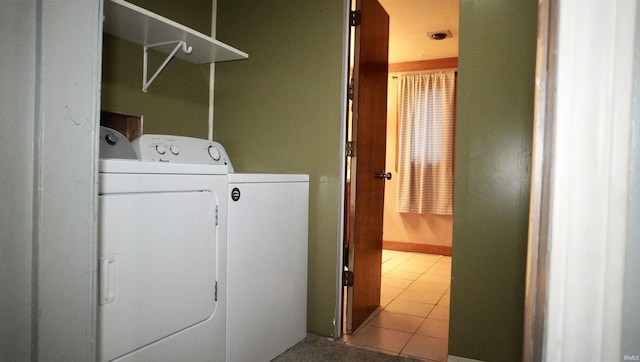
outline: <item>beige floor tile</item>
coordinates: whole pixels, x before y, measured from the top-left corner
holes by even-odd
[[[401,288],[386,287],[382,285],[381,290],[381,307],[385,307],[387,305],[393,300],[400,294],[405,290]]]
[[[381,281],[381,285],[384,287],[401,288],[403,289],[408,287],[412,282],[411,280],[392,278],[388,278],[390,277],[383,276]]]
[[[422,325],[425,319],[421,317],[412,316],[390,312],[383,310],[374,317],[368,324],[369,325],[384,328],[402,331],[404,332],[415,333],[418,328]]]
[[[451,280],[450,276],[446,275],[439,275],[427,272],[418,277],[416,280],[419,281],[429,282],[442,283],[449,285],[451,281]]]
[[[448,273],[451,272],[451,266],[446,264],[438,263],[434,263],[429,269],[430,272],[444,273]]]
[[[427,254],[415,253],[410,259],[409,257],[409,261],[414,262],[418,261],[419,262],[435,263],[439,262],[442,258],[441,256],[437,255]]]
[[[436,262],[426,260],[414,259],[410,259],[402,263],[402,265],[409,266],[419,266],[423,268],[425,272],[426,271],[433,267],[435,263]]]
[[[409,341],[406,346],[401,352],[400,354],[436,361],[446,361],[447,359],[448,348],[446,339],[429,337],[430,336],[414,335]]]
[[[438,320],[427,318],[415,333],[432,337],[448,339],[449,322],[442,320]]]
[[[451,275],[451,257],[387,250],[383,250],[382,259],[382,268],[381,311],[376,312],[356,333],[343,338],[345,343],[362,348],[379,351],[393,355],[403,355],[430,361],[446,361],[447,353]]]
[[[385,311],[397,313],[414,316],[421,317],[427,317],[431,312],[435,305],[403,300],[395,299],[384,308]]]
[[[407,289],[414,290],[419,290],[431,293],[443,294],[449,287],[449,283],[441,282],[434,282],[419,280],[417,280],[407,287]]]
[[[381,265],[391,270],[394,269],[403,264],[403,261],[395,260],[392,259]]]
[[[398,262],[403,262],[409,259],[413,256],[411,253],[397,251],[383,250],[382,255],[383,260],[389,259]]]
[[[428,314],[428,318],[432,319],[441,320],[449,320],[449,306],[436,305],[431,311],[429,315]]]
[[[398,269],[399,267],[397,268],[396,268],[384,275],[385,278],[390,278],[407,280],[414,281],[423,275],[420,273],[404,271]]]
[[[438,268],[449,269],[450,271],[452,263],[450,259],[440,259],[435,263],[433,267]]]
[[[380,307],[383,308],[385,307],[393,301],[395,299],[392,297],[387,297],[381,294],[380,301]]]
[[[419,263],[413,264],[414,263],[405,262],[395,268],[395,270],[422,274],[428,270],[430,266],[423,263]]]
[[[406,289],[396,296],[398,300],[399,299],[422,303],[431,304],[435,305],[440,301],[442,297],[442,293],[432,293],[422,290],[418,290]]]
[[[382,328],[366,325],[358,330],[355,334],[350,337],[347,343],[357,345],[377,348],[392,352],[399,353],[404,347],[413,334],[405,332]]]
[[[393,259],[394,258],[390,255],[385,253],[384,252],[383,250],[382,257],[381,261],[383,265],[389,261]]]
[[[429,270],[423,274],[425,275],[423,276],[427,276],[443,278],[449,280],[451,279],[451,275],[450,271],[441,271],[437,269],[435,270]]]
[[[439,300],[437,304],[442,306],[446,306],[449,307],[450,305],[450,295],[448,294],[444,294],[440,300]]]
[[[437,268],[450,269],[452,264],[450,259],[442,258],[433,263],[433,267]]]

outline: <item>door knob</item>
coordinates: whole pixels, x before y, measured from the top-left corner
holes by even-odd
[[[381,179],[385,179],[390,180],[392,178],[392,174],[389,172],[385,173],[383,172],[379,172],[381,173],[377,174],[377,177]]]

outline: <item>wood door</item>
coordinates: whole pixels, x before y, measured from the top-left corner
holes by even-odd
[[[353,77],[352,139],[354,146],[354,154],[351,158],[349,208],[349,268],[353,273],[353,285],[348,292],[347,327],[348,331],[355,331],[380,304],[380,290],[384,187],[385,162],[387,101],[389,16],[377,0],[356,0],[356,12],[359,12],[355,33]]]

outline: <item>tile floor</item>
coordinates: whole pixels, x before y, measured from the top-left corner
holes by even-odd
[[[387,354],[409,356],[429,361],[446,361],[448,353],[447,344],[448,340],[451,257],[436,255],[383,250],[381,302],[380,309],[352,335],[345,335],[343,339],[345,343],[360,347],[381,351]]]

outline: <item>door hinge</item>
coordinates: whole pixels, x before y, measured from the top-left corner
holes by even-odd
[[[214,285],[214,301],[218,302],[218,282],[216,281]]]
[[[350,25],[353,26],[359,26],[361,21],[361,12],[358,10],[354,11],[350,11]]]
[[[352,77],[351,79],[348,86],[348,99],[352,101],[353,101],[355,92],[354,87],[354,80]]]
[[[218,226],[219,220],[219,207],[220,206],[216,205],[215,210],[215,217],[214,215],[215,226]]]
[[[352,271],[346,270],[344,272],[343,270],[343,275],[342,282],[343,286],[353,286],[354,282],[354,275]]]
[[[353,141],[347,141],[346,146],[346,156],[349,157],[355,157],[355,145]]]

